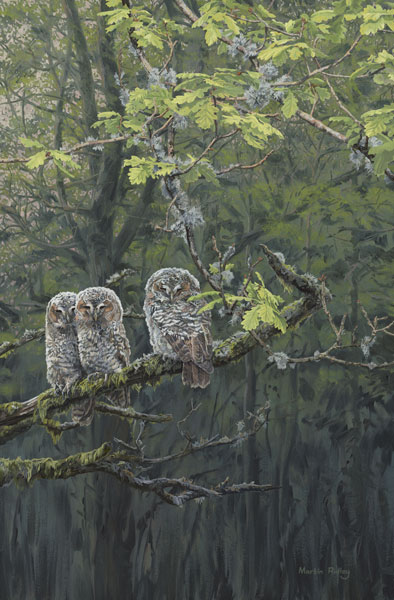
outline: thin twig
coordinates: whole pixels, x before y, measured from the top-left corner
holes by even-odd
[[[271,150],[270,152],[265,155],[262,159],[253,164],[247,165],[240,163],[234,164],[229,167],[222,169],[219,171],[215,171],[216,175],[222,175],[226,173],[228,173],[234,170],[239,168],[244,170],[253,169],[257,167],[262,165],[273,153],[276,150]]]
[[[204,150],[189,166],[182,170],[177,170],[173,175],[176,176],[183,175],[187,173],[206,156],[216,143],[221,140],[234,136],[235,134],[239,132],[239,128],[236,128],[231,131],[225,134],[215,136]]]

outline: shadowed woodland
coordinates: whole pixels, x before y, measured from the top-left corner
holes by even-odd
[[[394,598],[393,474],[393,337],[392,268],[393,252],[394,14],[392,3],[372,4],[358,0],[281,2],[153,0],[147,3],[124,0],[54,0],[27,4],[16,0],[0,7],[0,98],[1,132],[0,181],[0,488],[0,580],[3,598],[45,599],[218,600]],[[43,328],[47,303],[54,294],[100,285],[110,287],[121,297],[132,363],[120,373],[81,380],[63,397],[47,387]],[[208,388],[195,391],[181,384],[179,361],[152,354],[142,308],[146,281],[157,269],[176,265],[196,275],[212,312],[215,369]],[[97,399],[93,424],[83,428],[70,420],[71,405],[93,394]],[[130,386],[131,407],[121,409],[106,402],[105,391]]]

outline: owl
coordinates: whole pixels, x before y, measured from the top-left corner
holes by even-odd
[[[78,293],[76,300],[76,308],[75,315],[80,360],[83,369],[89,374],[97,372],[106,373],[118,372],[130,364],[130,347],[122,320],[123,312],[120,300],[114,291],[105,287],[90,287]],[[129,391],[125,388],[107,395],[110,401],[122,407],[126,407],[129,403]]]
[[[61,292],[52,298],[47,305],[45,330],[46,348],[47,378],[49,383],[54,387],[57,392],[67,393],[75,382],[84,375],[80,362],[75,324],[75,310],[76,294],[71,292]],[[88,399],[75,404],[72,409],[72,419],[82,425],[88,425],[92,422],[94,406],[92,399]]]
[[[151,342],[154,352],[183,361],[182,380],[183,384],[196,388],[204,388],[208,386],[210,381],[210,375],[213,371],[212,353],[211,315],[209,310],[198,315],[198,310],[205,304],[204,300],[187,302],[189,297],[200,293],[200,286],[198,280],[185,269],[177,268],[165,268],[159,270],[152,275],[147,282],[144,309]]]

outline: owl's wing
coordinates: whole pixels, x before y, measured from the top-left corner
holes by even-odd
[[[113,326],[112,333],[113,338],[112,340],[116,348],[116,352],[115,356],[121,363],[122,367],[127,367],[130,363],[130,345],[126,335],[126,331],[122,322],[115,322]]]
[[[209,311],[199,314],[196,313],[206,302],[184,302],[181,310],[179,314],[179,322],[176,326],[172,325],[170,333],[160,326],[161,333],[182,362],[187,363],[192,362],[208,374],[213,373],[212,354],[211,316]]]
[[[213,372],[212,357],[212,337],[209,331],[202,331],[201,333],[193,334],[189,338],[179,337],[172,334],[165,337],[168,342],[179,357],[181,361],[185,363],[192,362],[207,373],[211,374]]]

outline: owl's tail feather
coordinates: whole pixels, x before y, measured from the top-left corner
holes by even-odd
[[[89,398],[89,399],[81,401],[73,405],[71,414],[73,422],[78,422],[82,426],[86,426],[90,425],[93,419],[94,414],[95,400],[94,398]]]
[[[209,385],[210,381],[210,374],[196,364],[192,362],[183,362],[182,379],[183,385],[187,385],[193,388],[205,388]]]

